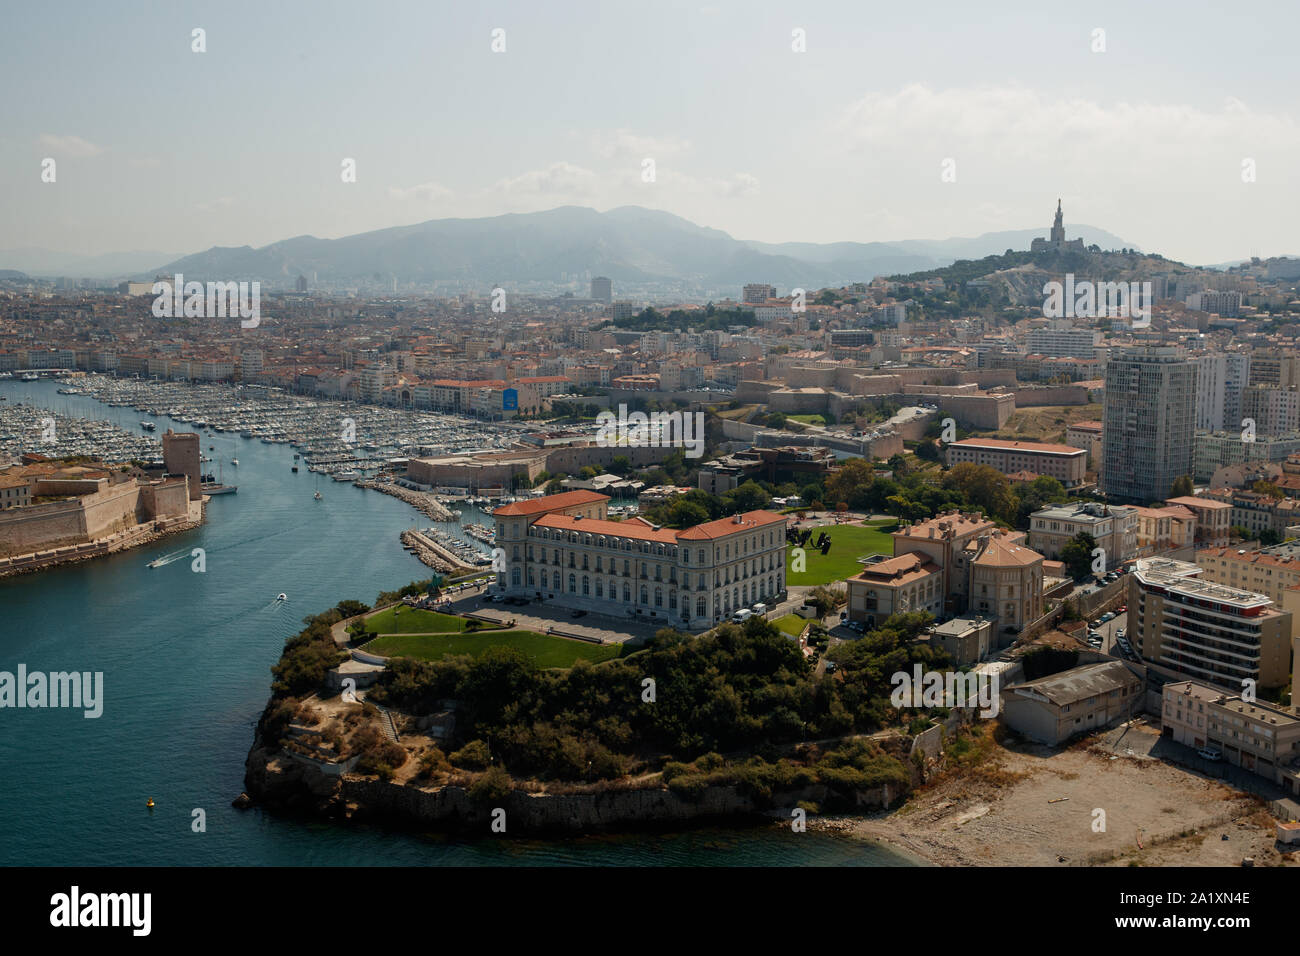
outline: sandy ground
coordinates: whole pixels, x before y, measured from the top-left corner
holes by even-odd
[[[1274,841],[1273,820],[1260,800],[1231,788],[1147,756],[1114,755],[1098,744],[1085,743],[1059,753],[1036,746],[995,747],[993,756],[974,771],[950,772],[923,788],[898,810],[868,818],[826,820],[822,825],[884,843],[907,855],[945,866],[984,865],[1072,866],[1077,865],[1239,866],[1244,857],[1253,857],[1256,865],[1296,865],[1295,854],[1279,854]]]

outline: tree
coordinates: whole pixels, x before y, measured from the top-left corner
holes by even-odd
[[[942,458],[942,453],[938,444],[933,439],[927,438],[919,442],[915,451],[916,456],[923,460],[934,462],[939,462]]]
[[[1191,496],[1194,492],[1194,485],[1191,475],[1183,475],[1175,480],[1171,488],[1169,496],[1171,498],[1186,496]]]
[[[742,513],[767,507],[771,500],[770,494],[752,479],[727,492],[723,496],[724,508],[726,513]]]
[[[662,512],[663,524],[675,528],[686,528],[707,522],[710,518],[708,510],[703,506],[682,496],[670,501]]]
[[[1016,483],[1012,490],[1018,499],[1015,527],[1028,530],[1031,514],[1049,504],[1063,503],[1069,500],[1069,495],[1058,480],[1050,476],[1040,476],[1031,482]]]
[[[1016,519],[1018,501],[1012,492],[1007,477],[991,466],[963,462],[956,465],[944,476],[943,486],[960,491],[970,505],[982,508],[989,515],[1010,523]]]
[[[1089,577],[1092,572],[1093,549],[1097,546],[1094,537],[1087,532],[1080,532],[1061,548],[1060,556],[1062,561],[1073,578],[1077,580]]]
[[[1280,500],[1286,497],[1279,486],[1272,482],[1265,480],[1258,480],[1252,486],[1252,491],[1258,494],[1264,495],[1271,498]]]

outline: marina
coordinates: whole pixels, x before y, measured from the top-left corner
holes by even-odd
[[[156,417],[165,417],[205,436],[230,435],[267,445],[289,445],[310,471],[348,482],[376,475],[413,457],[507,449],[531,426],[518,422],[490,422],[459,416],[297,396],[275,387],[217,383],[195,383],[119,378],[93,373],[66,379],[59,394],[91,397],[112,408],[129,408]],[[145,421],[139,426],[148,432],[153,422]]]

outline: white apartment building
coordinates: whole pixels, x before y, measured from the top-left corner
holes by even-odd
[[[1243,415],[1242,396],[1249,380],[1251,355],[1244,352],[1216,352],[1197,357],[1196,412],[1196,429],[1213,432],[1240,428]]]
[[[1103,336],[1100,331],[1066,326],[1060,326],[1031,330],[1026,337],[1027,353],[1056,357],[1095,358],[1097,347],[1101,344]]]

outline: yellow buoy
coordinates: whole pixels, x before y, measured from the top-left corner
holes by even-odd
[[[151,797],[147,802],[147,806],[150,810],[151,809],[155,806],[154,802]]]

